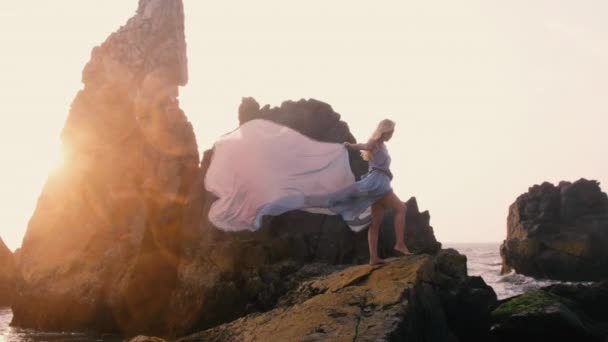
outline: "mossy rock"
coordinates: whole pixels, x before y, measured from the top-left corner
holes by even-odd
[[[566,307],[570,307],[574,304],[566,299],[550,293],[539,290],[535,290],[511,299],[499,305],[492,313],[492,317],[495,322],[502,321],[512,316],[517,315],[542,314],[548,307],[565,305]]]
[[[503,302],[499,307],[492,312],[493,324],[491,328],[492,341],[500,342],[523,341],[560,341],[595,342],[604,341],[605,333],[602,328],[594,328],[598,322],[590,322],[585,315],[577,310],[574,302],[570,300],[542,290],[536,290]]]

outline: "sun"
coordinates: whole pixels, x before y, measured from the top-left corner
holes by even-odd
[[[61,172],[64,170],[66,163],[66,147],[62,144],[57,148],[56,148],[54,153],[52,153],[49,159],[50,163],[50,171],[49,169],[50,174],[56,174]]]

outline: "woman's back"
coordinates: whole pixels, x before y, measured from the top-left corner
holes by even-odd
[[[386,145],[382,142],[373,152],[371,157],[369,161],[369,165],[370,169],[377,169],[386,171],[390,171],[390,166],[391,158],[386,147]]]

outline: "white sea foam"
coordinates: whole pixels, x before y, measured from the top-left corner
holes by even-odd
[[[521,294],[539,288],[558,283],[575,284],[574,282],[562,282],[554,280],[533,278],[512,272],[504,275],[500,274],[502,265],[499,250],[500,243],[457,243],[453,244],[445,244],[444,248],[453,248],[466,255],[469,275],[474,276],[481,276],[489,286],[493,288],[499,299],[502,299]]]

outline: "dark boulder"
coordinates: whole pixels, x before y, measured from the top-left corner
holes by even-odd
[[[504,300],[492,313],[493,323],[491,333],[493,340],[497,342],[508,341],[559,341],[602,342],[608,338],[608,312],[606,308],[608,304],[608,283],[604,282],[590,285],[568,285],[560,284],[547,287]]]
[[[274,307],[281,296],[298,284],[301,267],[313,263],[321,263],[330,265],[368,263],[367,231],[356,233],[350,230],[340,217],[294,211],[266,220],[261,229],[255,232],[224,232],[212,225],[207,218],[209,207],[215,199],[212,194],[204,192],[198,205],[202,208],[199,225],[187,232],[183,239],[182,258],[178,271],[178,284],[172,300],[170,324],[170,335],[179,335],[189,331],[206,329],[221,323],[225,323],[252,312],[266,311]],[[328,105],[315,100],[287,101],[280,108],[260,109],[255,99],[244,99],[239,111],[241,120],[262,118],[286,124],[303,134],[321,141],[333,142],[353,139],[347,125],[339,120],[339,115]],[[442,245],[434,238],[428,211],[420,213],[415,198],[411,198],[408,202],[406,234],[408,247],[414,252],[436,254]],[[393,255],[394,236],[391,217],[387,216],[379,241],[379,253],[386,258]],[[204,153],[201,169],[200,185],[212,160],[213,150]],[[355,165],[362,164],[361,172],[367,169],[366,163],[356,153],[351,159]],[[306,120],[291,119],[298,116],[305,116]],[[329,131],[336,135],[325,135]],[[307,126],[311,121],[315,125]]]
[[[381,266],[360,265],[338,270],[306,281],[283,297],[277,307],[265,313],[251,314],[236,320],[178,340],[182,342],[191,341],[294,341],[298,340],[365,341],[488,341],[490,313],[496,301],[495,293],[480,278],[472,279],[466,276],[466,258],[451,249],[434,256],[422,255],[400,258]]]
[[[509,209],[507,238],[503,243],[500,250],[503,262],[503,274],[514,270],[519,273],[531,276],[574,281],[608,279],[608,204],[608,197],[601,190],[598,182],[581,179],[573,183],[562,182],[557,186],[547,183],[531,187],[527,193],[519,196]]]

